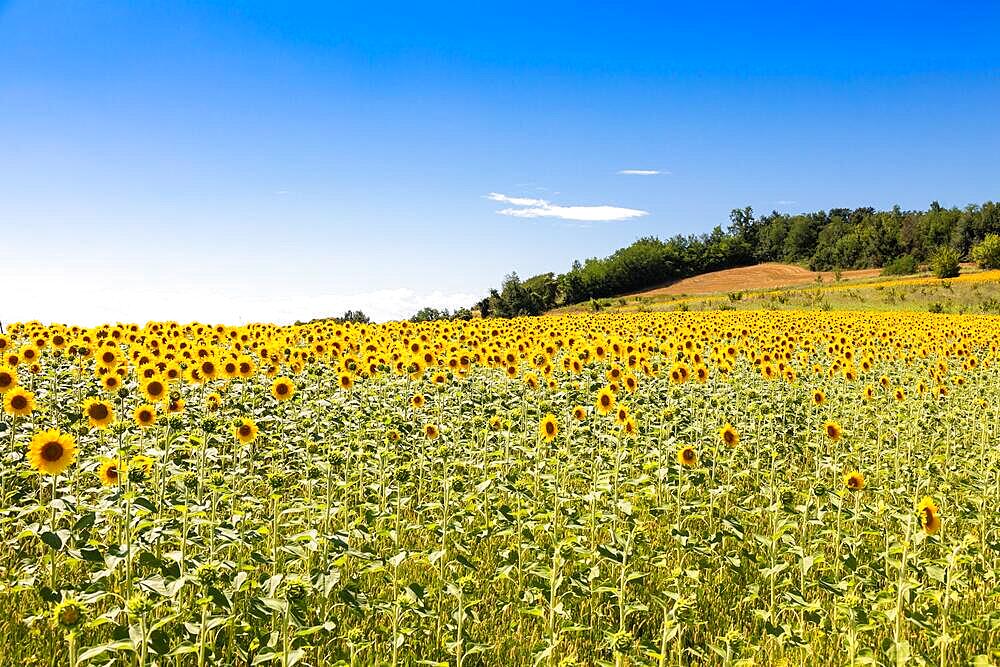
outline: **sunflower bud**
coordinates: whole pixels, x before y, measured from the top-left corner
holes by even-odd
[[[61,602],[57,604],[53,611],[52,619],[55,626],[70,630],[77,628],[84,620],[86,615],[87,609],[86,605],[72,598],[64,598]]]

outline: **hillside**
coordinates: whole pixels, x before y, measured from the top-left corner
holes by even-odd
[[[831,272],[812,272],[793,265],[770,263],[755,266],[706,273],[657,288],[617,297],[552,309],[548,314],[559,314],[597,310],[615,312],[680,310],[809,309],[838,310],[926,310],[933,312],[960,313],[974,312],[1000,313],[1000,270],[978,270],[972,263],[963,263],[959,277],[943,280],[926,273],[908,276],[881,277],[879,269],[843,271],[838,278]]]
[[[638,297],[651,297],[665,295],[700,295],[721,292],[742,291],[795,286],[821,282],[826,283],[835,281],[836,277],[833,271],[815,272],[796,265],[776,263],[764,263],[758,265],[710,272],[672,282],[666,285],[630,294],[625,298]],[[872,278],[880,275],[880,269],[861,269],[857,270],[846,270],[841,273],[841,280],[852,280]]]

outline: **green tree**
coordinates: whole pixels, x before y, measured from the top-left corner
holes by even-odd
[[[949,278],[958,276],[960,269],[960,257],[957,251],[950,247],[951,246],[940,246],[931,259],[931,270],[934,275],[939,278]]]
[[[1000,234],[988,234],[982,242],[974,246],[972,250],[972,257],[979,265],[982,269],[1000,269]]]

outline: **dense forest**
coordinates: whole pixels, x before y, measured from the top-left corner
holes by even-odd
[[[708,234],[671,237],[668,241],[653,237],[644,237],[604,258],[594,258],[575,262],[564,274],[546,273],[522,280],[514,272],[508,275],[499,289],[494,289],[475,306],[483,316],[509,317],[541,313],[554,307],[637,291],[701,273],[763,262],[803,263],[813,270],[883,267],[913,267],[940,252],[963,259],[970,257],[974,246],[990,234],[1000,234],[1000,203],[988,202],[963,208],[944,208],[934,201],[926,211],[903,211],[897,206],[886,212],[870,208],[840,209],[793,215],[777,212],[756,217],[750,207],[732,210],[728,227],[717,226]]]

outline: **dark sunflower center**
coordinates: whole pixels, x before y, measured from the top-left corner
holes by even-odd
[[[288,393],[288,387],[285,385],[278,385],[277,389],[277,393],[281,395],[283,395]]]
[[[545,427],[546,433],[550,435],[553,435],[555,431],[555,426],[552,422],[547,422]]]
[[[6,372],[2,372],[4,373],[0,373],[0,387],[7,387],[13,384],[13,379],[12,375]]]
[[[148,393],[153,396],[160,396],[163,392],[163,385],[159,382],[151,382],[147,387]]]
[[[251,436],[252,430],[251,426],[245,424],[239,427],[239,432],[240,436],[246,438]]]
[[[64,451],[62,444],[56,441],[45,443],[41,449],[41,456],[45,461],[52,462],[58,461],[62,458]]]
[[[11,404],[14,409],[19,410],[26,409],[28,402],[27,398],[21,395],[15,395],[11,400]]]
[[[88,413],[91,418],[97,420],[101,420],[106,419],[109,415],[109,411],[106,405],[100,404],[95,404],[90,407]]]

